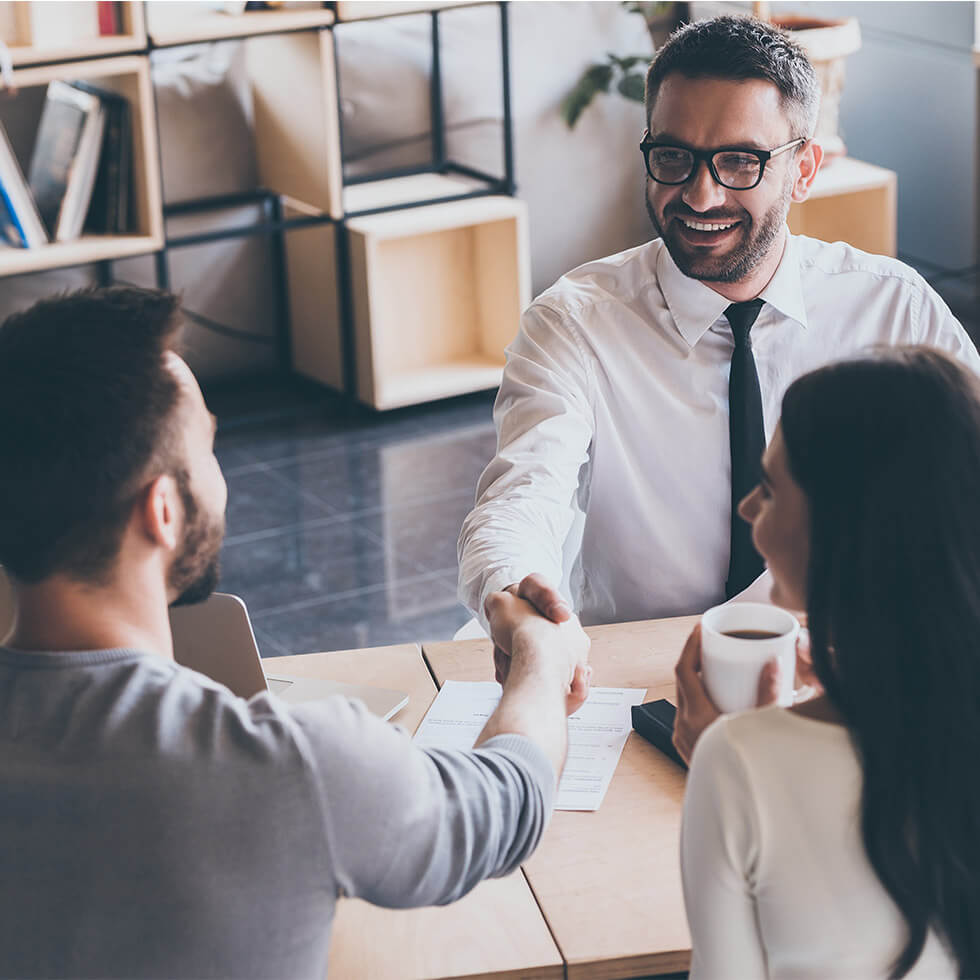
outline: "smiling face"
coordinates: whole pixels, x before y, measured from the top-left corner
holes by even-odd
[[[807,497],[791,475],[781,428],[777,427],[772,440],[763,457],[763,478],[759,485],[740,502],[738,514],[752,525],[752,537],[755,547],[766,561],[773,580],[771,598],[774,603],[791,609],[802,610],[806,608],[807,572],[809,560],[809,506]]]
[[[670,187],[647,179],[646,203],[651,222],[664,241],[672,258],[684,274],[707,283],[741,283],[761,277],[760,291],[773,273],[782,253],[784,223],[792,200],[803,200],[819,162],[819,150],[808,144],[803,150],[789,150],[767,162],[761,183],[749,190],[730,191],[714,181],[705,163],[700,162],[686,183]],[[676,73],[668,75],[660,85],[648,124],[652,140],[699,150],[737,147],[770,151],[804,134],[792,132],[790,120],[782,106],[778,88],[770,82],[754,79],[737,81],[712,78],[690,78]]]

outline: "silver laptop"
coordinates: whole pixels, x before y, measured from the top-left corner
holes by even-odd
[[[236,695],[246,698],[266,689],[286,701],[292,703],[322,699],[337,693],[362,700],[371,712],[385,719],[390,718],[408,703],[408,694],[402,691],[310,678],[265,672],[245,604],[238,596],[216,592],[202,603],[170,608],[170,618],[176,662],[199,672],[226,686]]]

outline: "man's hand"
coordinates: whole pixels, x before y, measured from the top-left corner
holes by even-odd
[[[545,618],[525,599],[503,592],[488,595],[485,609],[491,629],[497,680],[506,688],[518,674],[525,678],[530,674],[547,676],[551,672],[563,686],[566,694],[565,712],[570,715],[581,706],[588,694],[591,670],[587,663],[590,642],[576,618],[570,615],[559,625]]]
[[[566,622],[572,615],[572,611],[567,602],[557,589],[538,573],[531,573],[520,582],[506,587],[505,591],[526,600],[543,616],[555,623]]]
[[[540,575],[533,572],[520,582],[506,587],[503,591],[524,600],[532,606],[540,616],[556,624],[560,624],[569,621],[573,616],[572,610],[561,594]],[[510,667],[511,647],[507,630],[494,628],[492,620],[490,623],[494,644],[493,656],[495,669],[495,679],[502,684],[506,681]],[[489,596],[484,609],[490,622]]]
[[[699,622],[694,628],[687,641],[675,669],[678,703],[673,738],[674,747],[688,764],[696,742],[701,734],[720,714],[708,694],[701,675],[701,627]],[[778,661],[773,659],[765,664],[760,675],[757,697],[757,706],[761,707],[775,702],[778,696],[780,674]]]

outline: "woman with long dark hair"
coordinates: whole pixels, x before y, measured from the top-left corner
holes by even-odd
[[[681,863],[694,948],[691,977],[980,977],[980,381],[937,350],[901,347],[823,368],[797,380],[784,396],[780,426],[763,458],[764,480],[739,507],[773,576],[773,601],[808,614],[812,664],[823,695],[791,708],[774,707],[723,717],[706,730],[694,750],[684,809]]]

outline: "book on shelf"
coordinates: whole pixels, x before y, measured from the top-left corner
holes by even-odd
[[[30,248],[47,243],[48,237],[29,187],[14,153],[2,123],[0,123],[0,235],[11,247]]]
[[[98,0],[97,5],[99,34],[103,36],[111,36],[123,33],[122,12],[121,3],[116,0]]]
[[[123,96],[76,81],[75,87],[97,96],[102,102],[105,113],[105,126],[97,174],[84,226],[86,231],[98,234],[125,234],[129,230],[132,160],[132,129],[129,103]]]
[[[73,84],[53,80],[48,86],[29,170],[29,184],[39,212],[51,239],[61,242],[74,240],[80,236],[91,200],[101,154],[107,114],[103,97]]]

